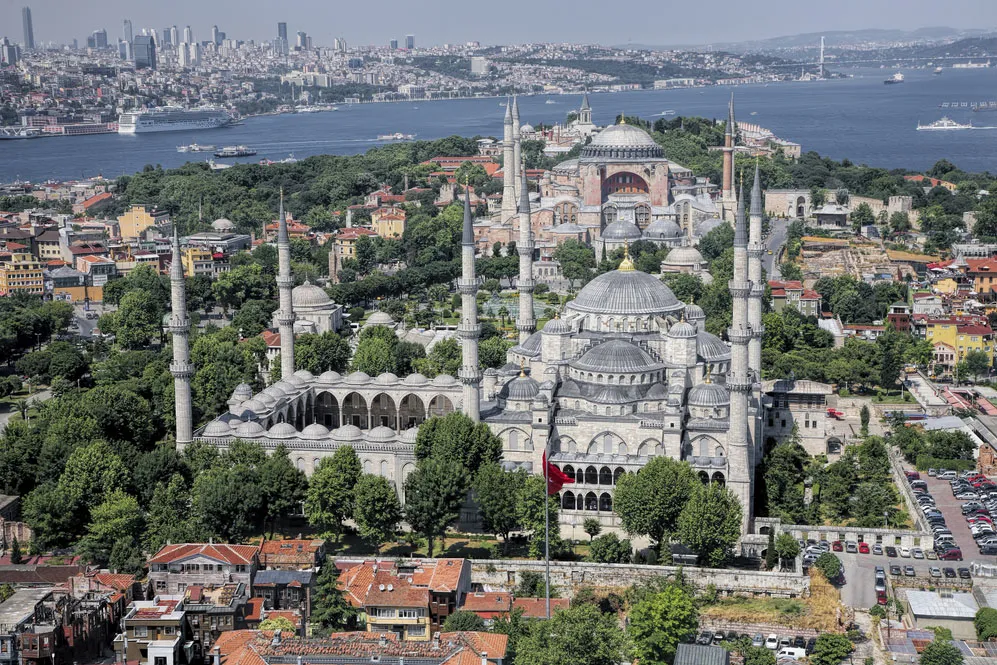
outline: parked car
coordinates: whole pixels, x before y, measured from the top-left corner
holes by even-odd
[[[950,567],[943,568],[943,573],[945,578],[955,578],[957,575],[955,569]]]
[[[959,578],[964,579],[971,579],[971,573],[969,569],[965,567],[961,567],[957,570]]]
[[[981,555],[997,555],[997,543],[992,544],[981,543],[979,546],[979,550]]]
[[[963,561],[962,551],[957,547],[953,547],[938,554],[940,560],[951,561]]]
[[[713,642],[714,634],[712,631],[704,631],[699,637],[696,642],[697,644],[704,645],[709,645]]]
[[[942,575],[940,568],[935,566],[929,567],[929,575],[934,578],[940,578]]]
[[[814,650],[816,641],[816,638],[812,637],[807,640],[805,649],[807,655],[811,655]]]
[[[765,639],[763,635],[759,633],[754,635],[751,642],[751,646],[756,647],[763,647],[765,644]]]
[[[856,543],[852,541],[848,541],[845,545],[845,551],[849,553],[857,553],[858,549]]]
[[[778,636],[775,634],[770,634],[766,639],[765,643],[765,647],[773,651],[778,649],[779,643]]]
[[[869,544],[865,542],[858,543],[858,549],[859,553],[866,554],[870,554],[870,549]]]
[[[888,598],[886,593],[884,589],[884,591],[876,591],[877,600],[878,605],[886,605]]]
[[[929,477],[935,477],[937,474],[937,469],[933,468],[928,468],[928,473]]]
[[[896,548],[892,546],[886,546],[885,550],[887,557],[894,558],[898,557]]]
[[[805,649],[806,643],[806,639],[801,636],[796,636],[793,641],[793,648],[801,648]]]
[[[872,548],[872,553],[875,555],[882,555],[883,553],[883,548],[881,544],[875,544]]]
[[[836,552],[840,552],[843,551],[843,546],[841,541],[834,541],[832,544],[832,550]]]
[[[891,575],[897,576],[901,575],[902,571],[901,567],[896,564],[891,564],[889,569]]]
[[[923,559],[925,558],[923,550],[917,547],[912,549],[911,553],[913,558],[918,559]]]
[[[914,577],[916,573],[914,567],[909,565],[904,567],[904,575],[910,577]]]
[[[899,547],[899,553],[901,557],[906,558],[910,558],[911,554],[911,548],[904,546]]]

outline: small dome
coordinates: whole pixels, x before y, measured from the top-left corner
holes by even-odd
[[[296,387],[292,384],[284,380],[282,380],[275,383],[267,389],[271,391],[276,395],[287,395],[296,392]]]
[[[654,221],[644,229],[643,237],[650,239],[674,239],[680,237],[682,233],[681,229],[675,221],[663,218]]]
[[[521,376],[505,384],[501,390],[499,396],[509,400],[531,400],[539,394],[539,385],[537,381],[527,376]]]
[[[730,404],[730,396],[726,388],[718,384],[712,383],[702,383],[692,388],[689,393],[688,402],[690,406],[713,407],[726,406]]]
[[[294,307],[315,307],[329,304],[332,302],[330,296],[320,287],[307,281],[292,290],[292,303]]]
[[[706,235],[715,229],[727,223],[717,218],[707,218],[702,220],[697,224],[694,225],[694,235],[701,237]]]
[[[361,440],[363,436],[362,431],[354,425],[348,424],[331,432],[332,439],[336,441],[354,441]]]
[[[313,423],[305,427],[302,431],[300,435],[303,439],[317,440],[327,438],[330,432],[325,426],[317,423]]]
[[[641,238],[641,232],[637,226],[632,222],[627,220],[617,220],[606,226],[601,235],[602,239],[607,240],[622,241],[629,240],[633,241]]]
[[[213,420],[205,427],[200,436],[209,437],[216,437],[227,436],[231,434],[232,430],[228,423],[220,420]]]
[[[293,391],[306,384],[305,380],[297,376],[293,375],[281,381],[293,387]]]
[[[258,394],[255,398],[255,400],[260,402],[263,404],[269,409],[276,405],[279,398],[271,393],[265,391]]]
[[[730,360],[731,356],[731,350],[724,342],[714,335],[704,330],[699,330],[697,333],[697,353],[705,362],[717,362]]]
[[[402,383],[406,385],[423,385],[428,383],[428,379],[423,374],[419,373],[414,373],[409,375],[403,379]]]
[[[393,326],[395,323],[394,319],[387,313],[383,311],[376,311],[368,319],[365,325],[371,326],[378,325]]]
[[[686,321],[680,321],[672,325],[667,334],[668,338],[679,339],[692,339],[696,337],[696,328]]]
[[[253,394],[251,386],[247,383],[239,383],[233,391],[231,398],[234,400],[244,401],[251,398]]]
[[[235,228],[235,224],[231,221],[225,218],[220,218],[211,223],[211,227],[216,231],[227,231],[231,230]]]
[[[332,371],[328,371],[321,374],[318,381],[324,383],[334,383],[340,381],[342,377],[338,372]]]
[[[667,266],[698,267],[704,263],[705,261],[699,250],[694,247],[689,245],[672,248],[661,264]]]
[[[255,421],[247,421],[235,428],[235,436],[242,438],[250,438],[259,437],[265,435],[265,431],[262,425]]]
[[[457,383],[457,379],[450,375],[443,374],[436,376],[432,381],[433,386],[449,386]]]
[[[346,377],[346,382],[353,385],[364,384],[371,382],[371,377],[363,371],[357,371],[350,374]]]
[[[255,414],[259,414],[266,413],[268,410],[264,404],[256,399],[251,399],[242,403],[241,408],[244,411],[249,411]]]
[[[307,382],[314,380],[314,375],[307,370],[302,369],[295,372],[293,375],[300,378]]]
[[[374,379],[374,383],[381,385],[392,384],[399,382],[399,377],[395,374],[390,372],[386,372],[378,375]]]
[[[395,431],[385,426],[378,426],[366,432],[366,440],[373,442],[385,442],[394,440],[397,436]]]
[[[398,435],[398,440],[404,443],[413,444],[416,442],[418,431],[418,427],[414,427],[405,430]]]
[[[583,287],[574,300],[568,302],[566,306],[569,310],[602,315],[660,315],[681,310],[685,306],[678,300],[670,289],[659,279],[640,271],[623,271],[618,270],[604,273],[596,277]]]
[[[579,370],[608,373],[637,373],[661,369],[663,365],[657,361],[649,354],[639,347],[626,341],[616,339],[596,345],[590,349],[580,358],[570,364]]]
[[[558,335],[573,334],[573,327],[569,321],[556,317],[548,321],[543,328],[542,332],[545,334]]]
[[[484,370],[483,375],[486,376],[498,376],[498,373],[499,374],[497,370],[493,368],[488,368]]]
[[[291,438],[297,435],[297,431],[294,426],[286,422],[282,422],[274,425],[267,431],[267,436],[270,438],[278,438],[282,439]]]
[[[520,131],[523,133],[531,133],[535,131],[534,127],[528,123],[522,125]]]
[[[692,303],[685,306],[685,318],[689,321],[698,322],[706,319],[705,311],[698,305]]]

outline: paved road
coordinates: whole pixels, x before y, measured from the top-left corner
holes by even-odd
[[[779,250],[785,242],[788,228],[788,221],[777,219],[770,219],[770,233],[768,237],[765,241],[766,249],[772,253],[767,253],[762,257],[763,265],[769,280],[777,279],[781,276],[775,261],[779,254]]]
[[[12,404],[0,405],[0,433],[6,427],[7,423],[11,417],[19,413],[16,405]],[[29,401],[44,402],[52,397],[51,391],[47,389],[35,393],[27,398]]]

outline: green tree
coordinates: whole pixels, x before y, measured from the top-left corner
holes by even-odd
[[[144,518],[136,499],[121,490],[117,490],[106,497],[104,501],[93,509],[87,532],[78,545],[78,551],[84,560],[101,567],[106,566],[110,560],[113,547],[120,541],[133,544],[137,542],[142,533]]]
[[[744,665],[776,665],[775,652],[764,647],[759,647],[749,646],[743,651],[744,659]]]
[[[701,485],[694,491],[680,514],[678,522],[678,534],[681,541],[695,551],[706,564],[715,567],[720,567],[732,556],[733,548],[739,537],[742,515],[742,508],[736,496],[729,490],[718,484]]]
[[[143,544],[147,551],[154,553],[167,543],[198,542],[202,536],[201,529],[196,517],[193,513],[193,504],[187,484],[181,474],[174,474],[166,481],[160,482],[155,485],[146,520],[147,524]]]
[[[330,532],[338,538],[341,532],[343,521],[354,514],[354,491],[362,473],[362,467],[354,449],[349,446],[343,446],[337,450],[331,458],[323,458],[313,473],[308,487],[304,506],[309,523],[325,532]]]
[[[498,336],[485,339],[479,344],[479,358],[480,364],[483,369],[494,368],[500,367],[506,363],[507,353],[512,343]]]
[[[624,659],[626,640],[615,616],[603,615],[594,605],[582,604],[558,611],[549,620],[532,622],[528,633],[518,640],[516,651],[516,665],[616,665]]]
[[[486,630],[484,622],[478,615],[471,611],[458,610],[447,617],[442,627],[443,632],[482,632]]]
[[[273,314],[278,305],[276,301],[256,300],[249,300],[242,304],[233,317],[231,325],[237,330],[242,337],[253,337],[259,335],[265,329],[270,327]]]
[[[241,542],[262,527],[261,518],[264,514],[264,496],[259,480],[259,472],[255,465],[227,460],[226,466],[213,467],[199,474],[194,482],[192,493],[193,510],[200,518],[209,535],[223,539],[227,542]]]
[[[473,476],[483,464],[497,461],[501,458],[502,442],[486,423],[476,423],[460,412],[454,412],[443,416],[432,417],[420,425],[417,435],[415,449],[416,457],[421,460],[431,457],[439,459],[453,460],[462,465],[468,477]]]
[[[826,632],[818,635],[813,652],[810,656],[810,662],[814,665],[838,665],[850,654],[853,649],[852,643],[843,635]]]
[[[664,665],[672,661],[678,644],[696,633],[698,625],[698,613],[692,598],[682,587],[676,584],[670,584],[663,587],[660,592],[651,594],[639,601],[633,608],[629,617],[629,633],[634,645],[634,654],[641,663]]]
[[[997,638],[997,609],[986,607],[978,610],[974,618],[974,625],[976,632],[978,641],[990,641]]]
[[[116,541],[112,547],[108,564],[109,569],[116,573],[141,575],[145,567],[145,558],[135,538],[121,538]]]
[[[297,632],[297,629],[291,620],[283,616],[275,616],[277,617],[268,618],[260,622],[257,628],[262,631],[281,631],[284,636],[293,635]]]
[[[405,517],[414,532],[426,537],[428,544],[428,555],[432,557],[436,538],[444,538],[446,530],[459,516],[460,507],[466,495],[467,487],[467,468],[457,460],[439,457],[420,459],[416,468],[405,481]]]
[[[592,540],[589,555],[589,559],[594,562],[603,563],[630,563],[632,556],[632,546],[629,539],[621,539],[614,533],[608,533]]]
[[[357,612],[345,599],[339,585],[339,571],[333,560],[329,558],[324,562],[316,579],[315,593],[313,603],[312,620],[318,623],[323,629],[337,631],[349,629],[355,626],[357,618]]]
[[[22,553],[20,545],[18,538],[14,536],[12,541],[10,557],[10,563],[16,565],[22,563]]]
[[[768,534],[766,551],[765,556],[765,567],[771,570],[778,564],[779,557],[775,547],[775,540],[774,531],[770,530]]]
[[[72,452],[58,481],[58,487],[66,503],[62,508],[77,519],[81,526],[89,520],[90,510],[100,504],[116,490],[124,489],[128,483],[129,474],[123,462],[104,441],[96,441],[91,444],[77,449]]]
[[[527,477],[527,472],[520,470],[506,473],[497,462],[489,462],[482,465],[474,477],[473,487],[477,504],[481,514],[484,531],[502,536],[503,540],[503,550],[507,552],[510,534],[519,524],[519,516],[517,510],[517,496]]]
[[[517,499],[520,526],[523,532],[530,534],[529,545],[529,556],[538,559],[543,558],[545,551],[545,534],[547,522],[550,526],[549,535],[549,548],[551,557],[556,558],[569,551],[567,544],[560,538],[559,531],[556,526],[559,522],[558,516],[559,504],[558,496],[548,496],[545,479],[538,475],[529,475],[518,490]]]
[[[628,534],[648,536],[655,544],[661,543],[667,534],[677,531],[679,515],[700,482],[688,464],[668,457],[655,457],[636,474],[626,473],[618,479],[614,500],[614,508]]]
[[[964,661],[964,657],[960,649],[954,645],[951,641],[940,639],[936,637],[922,652],[919,661],[921,665],[961,665]],[[831,665],[828,663],[817,663],[814,665]]]
[[[978,380],[980,376],[988,373],[990,369],[991,365],[990,359],[986,353],[982,351],[974,351],[967,352],[963,359],[964,367],[964,372],[960,370],[960,377],[970,375]]]
[[[821,571],[828,580],[833,581],[838,579],[843,569],[841,561],[837,556],[830,552],[825,552],[816,560],[814,565]]]
[[[99,325],[102,332],[114,334],[118,345],[126,349],[136,349],[145,347],[160,334],[161,330],[163,310],[153,294],[142,291],[131,291],[122,297],[118,311],[100,316]]]
[[[394,371],[393,347],[382,339],[376,338],[366,339],[359,342],[350,367],[351,371],[361,371],[373,377],[383,373]]]
[[[601,533],[602,529],[600,521],[596,518],[586,518],[583,522],[583,531],[590,536],[590,542]]]
[[[384,478],[371,474],[362,474],[354,489],[354,508],[353,517],[361,537],[376,548],[393,537],[402,516],[401,506],[396,492],[392,484]]]
[[[334,332],[327,332],[319,334],[305,334],[298,336],[295,340],[295,358],[296,368],[306,370],[317,376],[328,371],[344,373],[349,365],[350,349],[346,340]]]
[[[270,531],[272,537],[276,524],[300,504],[305,496],[307,482],[303,472],[295,468],[289,457],[287,447],[280,443],[274,451],[259,468],[260,481],[266,517],[271,526]]]
[[[789,533],[783,532],[778,537],[775,542],[775,548],[780,560],[783,565],[788,561],[794,560],[800,554],[800,546],[797,540]]]
[[[863,403],[863,404],[860,410],[860,434],[864,437],[868,436],[868,431],[870,420],[870,411],[867,404]]]
[[[875,217],[870,206],[864,202],[858,205],[851,213],[851,218],[853,229],[856,233],[860,231],[862,226],[871,225],[875,223]]]

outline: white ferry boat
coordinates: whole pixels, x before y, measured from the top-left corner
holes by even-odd
[[[920,131],[936,131],[972,129],[972,124],[962,124],[952,120],[946,116],[943,116],[942,118],[934,122],[924,125],[918,123],[917,130]]]
[[[409,141],[415,138],[415,134],[408,134],[398,132],[390,134],[378,135],[377,140],[380,141]]]
[[[189,152],[212,152],[217,149],[215,145],[208,145],[194,143],[187,145],[182,145],[177,147],[177,151],[182,153]]]
[[[118,133],[124,134],[149,133],[153,132],[210,129],[224,126],[233,122],[233,118],[227,111],[217,108],[205,107],[194,109],[185,109],[178,107],[159,107],[154,109],[135,111],[120,114],[118,124]]]
[[[899,71],[883,82],[888,85],[892,85],[899,84],[904,82],[905,78],[904,74]]]

